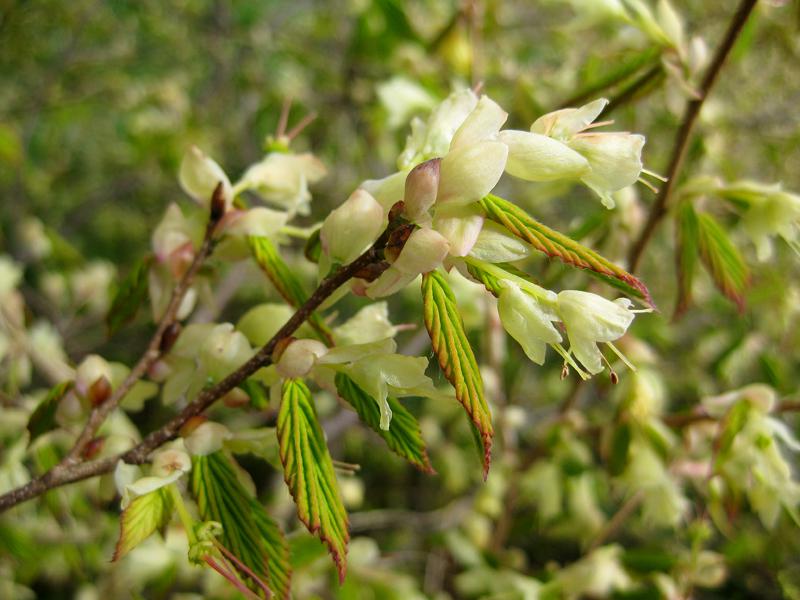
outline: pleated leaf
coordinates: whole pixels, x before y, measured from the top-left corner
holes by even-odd
[[[380,428],[380,411],[376,400],[355,383],[350,377],[343,373],[337,373],[335,381],[338,394],[353,407],[363,422],[384,439],[388,447],[399,456],[409,461],[414,466],[425,473],[434,473],[428,457],[425,443],[422,437],[419,424],[416,419],[397,398],[388,397],[388,403],[393,415],[390,427],[387,431]]]
[[[261,236],[249,236],[248,241],[255,261],[267,276],[275,288],[288,304],[296,308],[306,302],[308,295],[301,281],[285,262],[274,245],[268,238]],[[330,329],[316,312],[307,319],[320,340],[329,345],[333,343]]]
[[[699,227],[697,214],[690,201],[682,201],[678,207],[676,213],[676,264],[678,279],[678,297],[675,309],[675,317],[679,316],[685,312],[691,303],[693,283],[699,251]]]
[[[163,487],[136,498],[122,511],[120,518],[120,535],[118,539],[112,561],[118,561],[157,530],[161,530],[168,524],[174,509],[174,500],[168,487]]]
[[[268,558],[267,563],[269,578],[269,586],[276,597],[282,599],[290,597],[290,588],[292,571],[290,560],[289,544],[278,524],[269,516],[263,506],[256,499],[251,498],[251,507],[257,529],[266,550]]]
[[[508,201],[493,195],[488,195],[479,202],[485,211],[488,218],[505,227],[510,232],[549,257],[557,259],[569,265],[586,270],[590,274],[623,291],[628,295],[641,299],[653,307],[652,299],[646,286],[637,278],[620,267],[569,237],[542,224],[522,209]]]
[[[299,517],[311,533],[316,535],[327,545],[338,571],[340,582],[344,580],[346,569],[346,553],[349,540],[348,519],[340,494],[331,458],[312,401],[310,391],[302,380],[285,380],[282,390],[282,400],[277,423],[277,432],[281,460],[284,468],[284,478],[294,499]]]
[[[113,335],[126,323],[133,320],[140,306],[147,302],[149,286],[148,281],[148,273],[152,260],[152,256],[147,256],[137,262],[119,286],[106,316],[106,323],[109,335]]]
[[[700,256],[704,266],[712,278],[716,286],[722,293],[736,304],[740,312],[744,311],[745,305],[744,294],[749,282],[749,272],[743,258],[721,225],[709,213],[698,213],[697,218]]]
[[[493,430],[490,411],[485,396],[481,374],[473,351],[467,337],[462,318],[456,304],[455,297],[446,280],[439,272],[433,271],[423,275],[422,288],[424,321],[432,343],[432,347],[445,376],[455,389],[457,399],[461,403],[480,434],[483,448],[483,474],[486,479],[490,465]]]
[[[191,486],[201,518],[206,521],[212,520],[220,523],[223,529],[220,539],[221,543],[263,582],[277,598],[289,598],[288,572],[283,564],[270,565],[270,548],[274,543],[273,537],[266,538],[258,525],[263,510],[240,481],[233,461],[222,450],[205,456],[193,456]],[[245,582],[251,579],[247,573],[240,571],[240,575]],[[273,581],[272,575],[274,569],[278,577]]]

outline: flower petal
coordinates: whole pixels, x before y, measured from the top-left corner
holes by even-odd
[[[513,130],[505,130],[499,134],[498,139],[508,146],[508,160],[505,167],[506,171],[510,174],[523,179],[537,182],[576,178],[589,171],[589,163],[585,158],[561,142],[540,134]]]
[[[470,203],[479,200],[493,189],[502,175],[508,155],[508,148],[503,142],[485,141],[469,146],[461,146],[450,151],[443,159],[441,165],[441,175],[437,202],[442,203]]]

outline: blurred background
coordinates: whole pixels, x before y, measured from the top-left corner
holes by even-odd
[[[169,203],[184,198],[176,178],[181,157],[193,143],[215,158],[234,179],[263,156],[284,104],[291,101],[290,126],[312,112],[318,115],[291,147],[314,152],[328,167],[328,176],[313,188],[312,213],[300,224],[313,225],[362,181],[392,173],[413,116],[424,115],[453,89],[477,84],[511,113],[507,126],[523,130],[542,113],[605,96],[614,128],[646,134],[644,162],[653,171],[664,172],[687,95],[735,9],[729,0],[673,1],[683,20],[687,53],[676,77],[672,49],[657,45],[647,31],[614,18],[612,0],[316,1],[0,0],[0,249],[26,268],[22,288],[31,318],[46,318],[58,331],[67,359],[75,363],[89,350],[130,365],[146,343],[150,327],[144,318],[109,340],[100,310],[86,308],[99,286],[106,292],[149,250],[151,233]],[[468,427],[456,407],[416,406],[439,478],[430,479],[375,448],[376,438],[321,403],[334,456],[362,466],[357,477],[342,484],[353,515],[353,574],[344,588],[327,590],[317,582],[327,568],[311,538],[297,538],[298,597],[349,598],[475,597],[534,598],[527,576],[545,580],[586,553],[581,531],[613,516],[620,498],[597,470],[601,457],[563,431],[548,438],[548,455],[570,475],[594,472],[591,489],[593,515],[580,514],[580,488],[560,520],[546,522],[535,495],[542,485],[540,471],[509,500],[508,481],[538,463],[535,425],[550,418],[568,396],[586,419],[613,414],[623,393],[598,380],[578,390],[559,380],[560,364],[535,369],[512,347],[492,369],[510,434],[498,447],[495,472],[484,487]],[[677,324],[670,324],[675,291],[671,224],[666,223],[649,250],[640,273],[662,311],[658,317],[637,320],[636,335],[647,342],[653,367],[672,409],[693,406],[699,397],[759,380],[784,394],[796,394],[798,383],[797,257],[781,246],[773,263],[755,268],[747,311],[742,315],[705,280],[699,281],[693,309]],[[745,29],[705,109],[685,167],[686,175],[782,182],[786,189],[800,191],[800,3],[764,1]],[[91,503],[77,517],[55,511],[39,529],[78,527],[83,537],[40,536],[0,521],[0,574],[48,598],[230,596],[230,590],[198,591],[173,551],[112,572],[106,562],[116,530],[115,514],[103,513],[93,524]],[[661,570],[678,581],[691,553],[707,545],[726,558],[725,582],[712,573],[697,598],[800,598],[799,532],[794,524],[767,530],[752,515],[740,518],[727,538],[710,533],[702,519],[671,527],[634,527],[623,535],[626,565],[644,579]],[[644,186],[630,192],[626,211],[608,212],[585,190],[563,185],[533,185],[503,180],[499,193],[620,263],[654,196]],[[264,282],[245,280],[219,319],[235,321],[263,293]],[[536,262],[536,276],[562,287],[586,285],[583,275]],[[393,322],[419,321],[416,300],[400,296],[390,304]],[[477,340],[485,333],[485,307],[477,302],[465,316]],[[400,335],[401,348],[421,355],[430,350],[416,330]],[[163,419],[161,409],[149,406],[133,420],[144,430]],[[657,584],[642,585],[649,595],[623,597],[668,597]],[[261,491],[268,496],[281,479],[271,472]],[[255,459],[242,462],[253,474],[268,468]],[[49,243],[47,255],[37,254],[31,239]],[[751,260],[755,250],[743,242],[742,252]],[[33,373],[31,387],[44,384],[40,374]]]

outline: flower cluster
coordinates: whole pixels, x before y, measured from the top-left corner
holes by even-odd
[[[594,123],[608,102],[602,98],[579,108],[564,109],[539,117],[528,131],[502,130],[508,114],[490,98],[465,90],[454,93],[432,112],[427,122],[414,118],[412,131],[398,161],[399,171],[381,180],[365,181],[357,191],[325,220],[320,235],[322,245],[321,272],[326,274],[333,265],[349,262],[372,244],[386,225],[390,207],[403,200],[403,217],[415,226],[398,256],[386,256],[391,265],[373,281],[354,282],[353,291],[374,298],[389,296],[406,287],[420,275],[440,267],[455,268],[472,280],[471,268],[487,273],[496,280],[500,317],[507,331],[520,343],[530,359],[540,364],[544,361],[546,345],[551,345],[581,377],[602,371],[604,359],[596,343],[610,344],[624,334],[634,317],[630,301],[623,298],[613,302],[586,291],[566,290],[557,294],[516,276],[498,264],[527,257],[531,247],[495,223],[488,222],[479,201],[494,189],[504,172],[529,181],[575,180],[585,183],[611,209],[614,204],[611,194],[636,182],[643,171],[641,157],[644,137],[622,132],[588,132],[608,122]],[[561,346],[567,334],[570,350]]]

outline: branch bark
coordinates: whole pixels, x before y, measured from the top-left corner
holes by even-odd
[[[717,49],[700,86],[698,97],[687,102],[681,125],[676,134],[670,161],[666,174],[667,180],[661,188],[650,210],[645,226],[631,248],[628,258],[628,270],[633,274],[638,267],[645,249],[651,240],[656,229],[668,212],[669,201],[677,179],[680,173],[698,116],[704,103],[717,79],[723,65],[757,3],[757,0],[742,0],[730,23],[723,39]]]
[[[139,444],[127,451],[113,456],[89,462],[78,462],[68,463],[64,461],[49,471],[25,484],[0,496],[0,513],[25,501],[38,496],[51,489],[112,471],[120,460],[130,464],[142,464],[146,461],[150,453],[177,435],[181,427],[191,418],[202,413],[216,401],[261,368],[271,364],[273,352],[280,341],[291,336],[326,299],[342,285],[374,265],[385,268],[389,266],[384,261],[384,251],[392,233],[400,228],[411,227],[395,218],[372,246],[350,264],[341,267],[322,281],[315,291],[272,338],[250,359],[226,377],[214,385],[205,389],[179,413],[159,429],[151,433]]]
[[[124,397],[160,357],[163,352],[162,343],[165,334],[177,321],[177,313],[197,273],[213,251],[214,241],[214,234],[219,221],[212,218],[208,222],[202,244],[188,268],[173,290],[167,307],[144,353],[125,379],[104,402],[93,408],[85,426],[75,443],[61,463],[65,465],[73,465],[80,461],[83,453],[108,415],[116,408]]]

